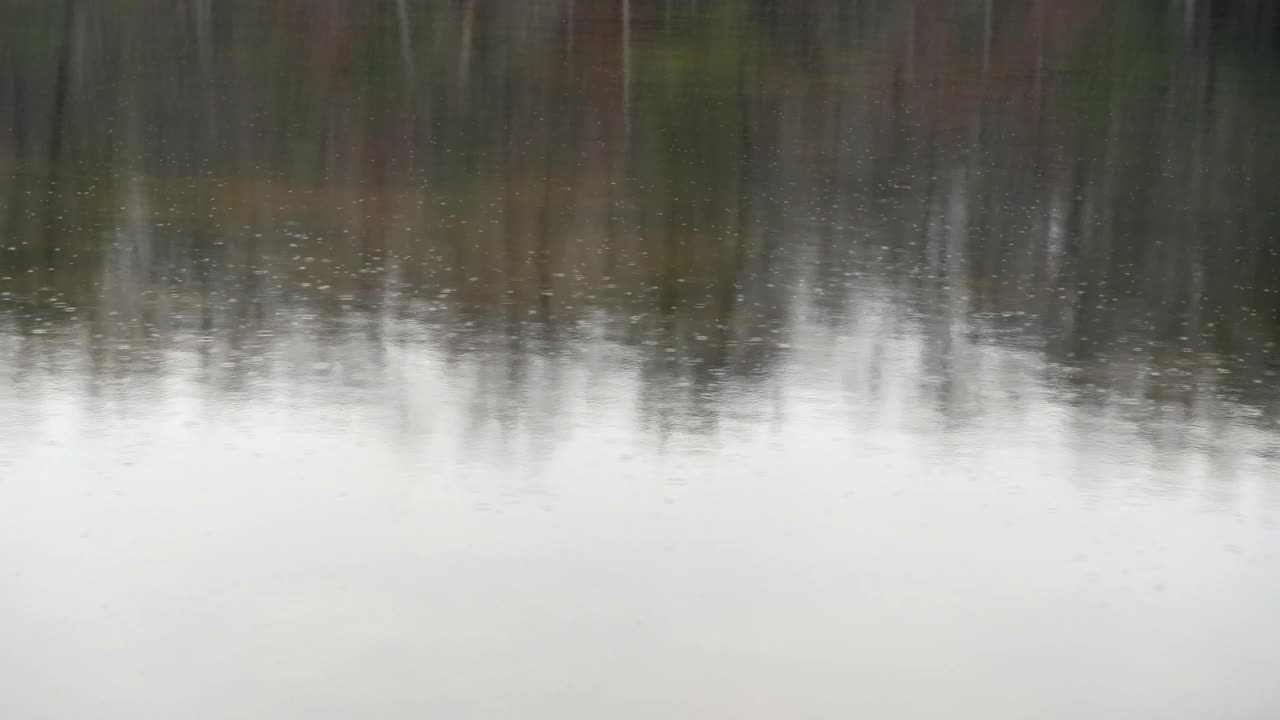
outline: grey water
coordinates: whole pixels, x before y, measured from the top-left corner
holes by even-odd
[[[1259,2],[610,0],[444,0],[0,2],[0,717],[9,718],[908,718],[1280,718],[1280,10]]]

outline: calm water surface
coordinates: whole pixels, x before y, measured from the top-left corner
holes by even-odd
[[[4,718],[1124,718],[1280,718],[1280,72],[1275,9],[1260,3],[959,2],[460,0],[436,2],[73,1],[0,4],[0,711]]]

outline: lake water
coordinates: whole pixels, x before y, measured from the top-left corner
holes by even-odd
[[[0,2],[0,716],[7,718],[1008,718],[1280,718],[1280,136],[1279,10],[1267,4],[1226,2],[706,0],[348,1]]]

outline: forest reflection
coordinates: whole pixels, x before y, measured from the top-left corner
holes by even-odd
[[[174,394],[198,393],[208,410],[292,402],[372,412],[402,440],[435,431],[465,434],[473,447],[547,441],[601,407],[629,415],[653,442],[747,424],[780,426],[807,407],[848,428],[908,427],[920,434],[1035,432],[1035,417],[1062,411],[1073,434],[1136,432],[1162,447],[1266,461],[1280,453],[1274,430],[1280,403],[1280,165],[1274,6],[1261,3],[972,2],[572,2],[137,2],[131,15],[106,4],[69,2],[3,10],[0,88],[0,332],[10,406],[37,418],[46,399],[68,391],[95,411],[144,414]]]

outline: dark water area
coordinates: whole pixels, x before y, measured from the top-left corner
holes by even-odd
[[[1280,171],[1280,6],[1258,1],[754,0],[327,0],[0,2],[0,717],[773,718],[1270,718],[1280,713]]]

